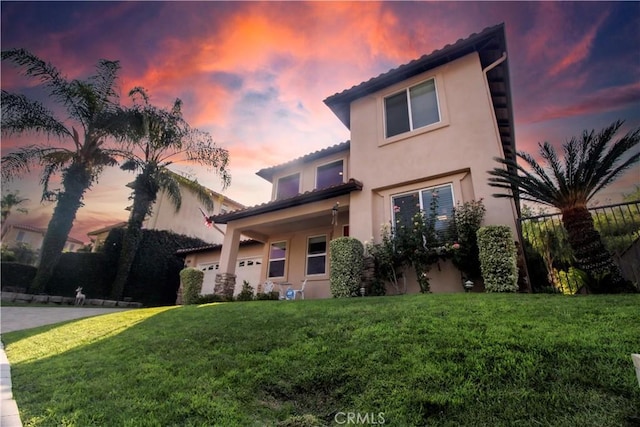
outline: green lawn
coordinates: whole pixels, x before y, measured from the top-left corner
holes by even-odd
[[[613,426],[636,425],[640,416],[640,390],[629,354],[640,351],[640,295],[571,297],[557,295],[433,294],[411,296],[287,302],[271,301],[141,309],[2,335],[12,367],[14,392],[25,426],[276,426],[344,425],[350,412],[364,420],[394,426]]]

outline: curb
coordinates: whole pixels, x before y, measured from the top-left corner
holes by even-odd
[[[0,411],[0,427],[21,427],[23,426],[16,401],[13,397],[10,367],[4,348],[4,344],[0,341],[0,402],[1,406]]]

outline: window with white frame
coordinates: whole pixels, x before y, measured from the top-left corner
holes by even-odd
[[[307,252],[307,262],[306,275],[322,275],[326,273],[327,245],[327,238],[326,234],[321,236],[308,237]]]
[[[292,197],[299,194],[300,184],[300,173],[294,174],[279,178],[277,184],[277,190],[276,199],[282,199]]]
[[[343,176],[344,172],[343,167],[343,160],[339,160],[325,165],[319,166],[317,169],[316,184],[316,189],[322,189],[341,184],[343,183]]]
[[[386,131],[386,137],[388,138],[426,126],[440,121],[440,115],[435,83],[435,79],[431,79],[414,86],[409,87],[401,92],[389,96],[384,99]]]
[[[438,186],[426,188],[419,190],[392,196],[393,222],[396,226],[411,226],[413,216],[422,210],[428,216],[435,215],[435,230],[441,233],[446,231],[451,223],[453,217],[454,199],[453,188],[451,184],[446,184]]]
[[[275,242],[270,245],[268,275],[269,278],[280,277],[284,277],[286,257],[286,241],[280,242]]]

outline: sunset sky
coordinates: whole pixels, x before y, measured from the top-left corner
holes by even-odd
[[[176,97],[184,101],[184,114],[191,125],[210,133],[218,144],[230,150],[232,182],[224,195],[250,206],[269,200],[270,184],[254,174],[258,170],[349,139],[349,131],[323,103],[322,99],[503,21],[506,26],[517,148],[534,154],[539,141],[550,141],[557,146],[586,129],[599,129],[620,118],[626,121],[623,131],[640,126],[640,2],[310,2],[1,2],[1,49],[25,48],[60,68],[69,78],[84,78],[92,74],[99,58],[121,60],[120,84],[123,99],[130,88],[143,85],[151,95],[153,105],[169,107]],[[70,235],[88,243],[87,231],[127,219],[130,190],[124,186],[134,176],[114,168],[106,171],[86,196]],[[40,203],[39,174],[35,173],[3,186],[3,190],[19,190],[22,197],[28,197],[28,214],[12,213],[11,222],[47,227],[53,205]],[[11,64],[2,64],[2,89],[35,97],[41,94],[33,88],[33,82],[17,76]],[[640,171],[637,167],[600,195],[600,204],[620,201],[621,192],[630,192],[640,181]],[[180,163],[174,170],[194,174],[201,184],[220,192],[220,178],[202,169]],[[2,137],[2,156],[23,144],[56,142],[31,135],[18,138]]]

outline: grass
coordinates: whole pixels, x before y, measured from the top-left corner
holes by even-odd
[[[391,426],[481,426],[633,426],[640,415],[640,391],[629,354],[640,351],[640,296],[602,296],[572,297],[553,295],[439,294],[315,301],[280,302],[269,301],[133,310],[2,335],[12,370],[14,392],[25,426],[266,426],[338,425],[349,412]]]

